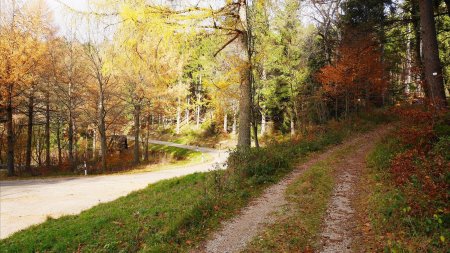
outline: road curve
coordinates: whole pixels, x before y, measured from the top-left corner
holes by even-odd
[[[188,165],[171,169],[158,171],[132,174],[126,174],[80,177],[70,177],[46,179],[40,179],[5,181],[0,182],[0,239],[5,238],[15,232],[45,221],[48,217],[57,218],[64,215],[77,214],[100,203],[112,201],[133,191],[145,188],[148,184],[163,180],[199,172],[204,172],[215,169],[224,169],[228,153],[224,151],[154,140],[150,143],[172,146],[200,151],[208,154],[213,157],[212,161],[200,164]]]

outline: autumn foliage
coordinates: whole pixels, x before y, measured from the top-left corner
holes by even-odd
[[[323,67],[316,76],[317,80],[322,83],[324,91],[335,100],[341,98],[345,98],[347,110],[348,108],[348,103],[355,104],[365,99],[375,101],[380,98],[382,94],[387,88],[387,82],[384,76],[384,67],[381,57],[381,51],[379,45],[373,35],[365,35],[361,33],[347,29],[345,33],[345,36],[337,50],[337,56],[332,63]]]
[[[393,110],[402,119],[401,124],[395,134],[398,138],[399,144],[404,151],[400,152],[393,158],[390,170],[393,176],[393,180],[398,187],[404,189],[407,205],[411,207],[411,212],[422,215],[432,215],[437,211],[429,206],[441,206],[435,203],[444,203],[449,200],[448,190],[449,186],[448,175],[450,167],[450,163],[448,155],[448,150],[450,144],[449,135],[450,116],[446,111],[439,112],[429,111],[422,108],[397,108]],[[448,213],[450,210],[442,210]]]

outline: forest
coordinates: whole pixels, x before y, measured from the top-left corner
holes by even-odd
[[[313,241],[327,232],[327,215],[333,212],[333,196],[344,172],[352,150],[356,151],[354,159],[365,166],[350,184],[357,188],[358,196],[348,195],[368,242],[347,234],[345,227],[353,221],[342,221],[337,230],[352,238],[353,252],[447,252],[450,238],[449,178],[450,174],[450,114],[447,109],[450,86],[450,0],[203,0],[193,1],[171,0],[91,0],[74,4],[64,0],[0,0],[0,180],[7,182],[25,179],[87,175],[132,173],[148,166],[155,168],[164,163],[185,164],[209,161],[227,153],[226,170],[207,172],[161,182],[136,193],[69,218],[51,219],[41,225],[17,233],[1,242],[1,252],[119,252],[182,252],[205,248],[207,252],[222,252],[232,246],[209,245],[209,230],[217,229],[221,221],[237,216],[237,212],[262,194],[264,190],[294,173],[286,183],[286,193],[292,203],[309,203],[317,212],[301,207],[291,216],[279,219],[260,235],[261,241],[250,239],[246,246],[229,252],[346,252],[336,248],[326,251],[326,245],[334,243],[326,236],[318,243]],[[308,164],[311,154],[332,152],[334,145],[341,150],[318,159],[318,163],[299,176],[295,172],[300,163]],[[104,213],[107,209],[113,224],[100,228],[106,236],[100,236],[99,228],[86,220]],[[154,211],[161,223],[154,224],[145,218],[137,223],[132,219],[136,209]],[[62,238],[57,229],[76,233],[72,239]],[[188,212],[174,215],[176,222],[165,223],[178,208]],[[97,245],[80,233],[99,237]],[[172,206],[171,197],[179,199],[181,207]],[[114,226],[124,230],[120,235],[112,233]],[[143,206],[137,206],[138,198],[147,200]],[[32,236],[38,233],[43,235],[37,242]],[[144,206],[153,201],[161,201],[155,206]]]

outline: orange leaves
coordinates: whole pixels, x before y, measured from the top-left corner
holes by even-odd
[[[316,76],[317,80],[322,83],[325,91],[331,96],[336,97],[345,94],[351,94],[356,97],[369,94],[380,94],[386,88],[387,84],[384,75],[384,67],[381,60],[381,52],[375,40],[372,36],[363,35],[356,32],[352,32],[347,30],[341,44],[337,50],[338,54],[333,64],[328,65],[322,68]]]
[[[434,128],[434,122],[439,122],[439,119],[445,117],[443,112],[437,114],[418,107],[410,107],[408,108],[401,107],[392,109],[394,113],[400,116],[401,120],[395,134],[403,151],[397,154],[392,160],[390,168],[392,178],[396,185],[401,188],[408,206],[413,207],[411,213],[418,213],[418,212],[431,214],[435,211],[430,207],[436,205],[436,203],[444,203],[448,198],[448,181],[446,179],[450,166],[450,162],[440,153],[435,151],[436,143],[443,137],[438,134]]]

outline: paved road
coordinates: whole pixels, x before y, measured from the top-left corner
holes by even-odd
[[[52,179],[41,179],[6,181],[0,182],[0,238],[5,238],[15,232],[46,220],[48,216],[55,218],[65,215],[72,214],[77,214],[99,203],[111,201],[128,194],[133,191],[144,188],[149,184],[162,180],[186,175],[197,172],[204,172],[212,169],[225,168],[224,163],[228,155],[226,151],[223,151],[154,140],[150,143],[174,146],[188,149],[197,150],[208,154],[213,157],[213,161],[205,163],[158,171],[135,174],[113,175],[78,177],[72,177]]]

